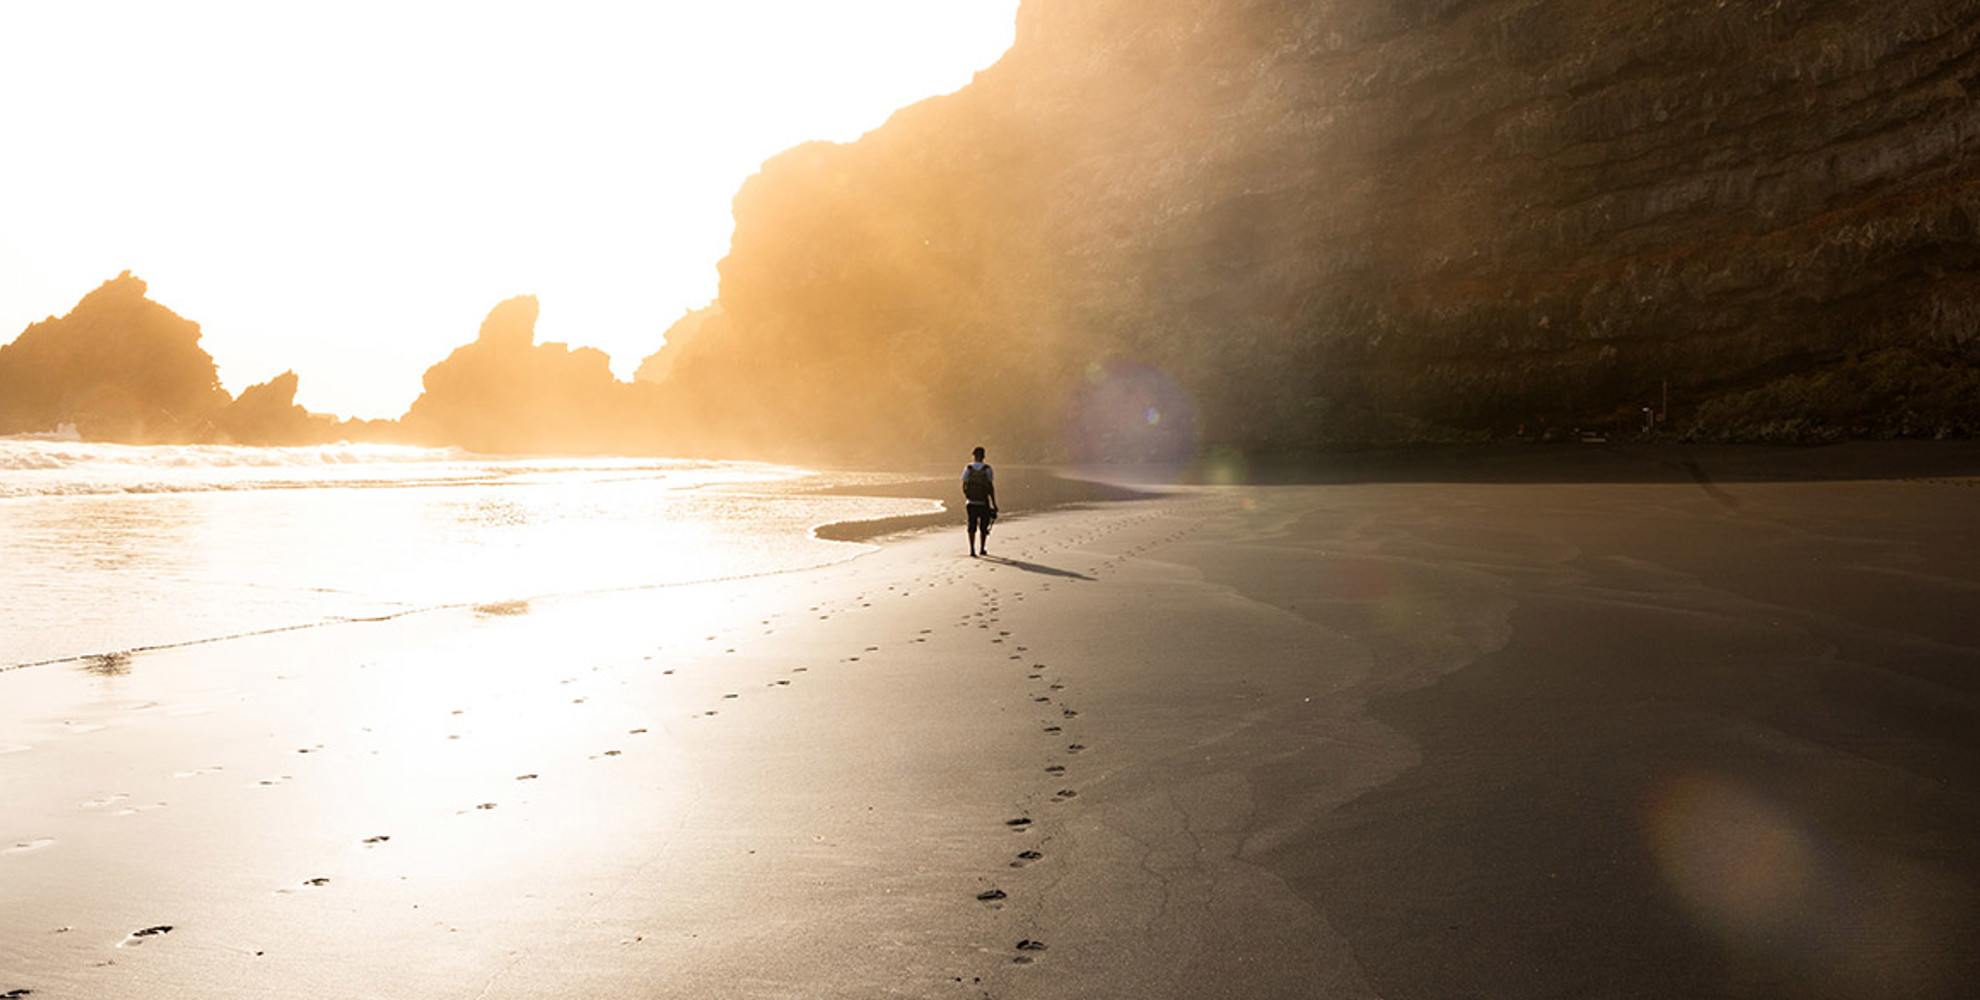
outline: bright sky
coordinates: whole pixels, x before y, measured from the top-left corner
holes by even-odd
[[[44,317],[66,313],[83,294],[127,268],[149,283],[151,298],[197,322],[231,392],[293,368],[302,376],[299,403],[341,416],[398,417],[418,394],[423,371],[473,336],[490,307],[517,293],[541,297],[538,339],[601,347],[626,378],[681,313],[711,301],[732,228],[730,198],[764,159],[809,139],[852,140],[905,104],[958,89],[1010,47],[1017,0],[653,0],[649,2],[208,2],[4,0],[0,19],[0,344]]]

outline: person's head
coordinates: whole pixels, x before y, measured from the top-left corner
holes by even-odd
[[[983,461],[985,458],[985,448],[981,446],[976,446],[973,450],[973,456],[976,461]]]

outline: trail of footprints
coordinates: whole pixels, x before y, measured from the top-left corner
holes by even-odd
[[[1070,770],[1067,761],[1088,749],[1082,742],[1067,742],[1067,728],[1081,713],[1061,700],[1067,685],[1001,625],[1001,594],[973,579],[978,574],[959,568],[885,588],[890,596],[906,599],[916,592],[970,580],[984,596],[979,609],[955,624],[987,633],[988,645],[1014,663],[1032,685],[1026,696],[1036,706],[1057,706],[1040,721],[1040,734],[1055,746],[1053,759],[1043,767],[1047,804],[1062,804],[1077,798],[1079,791],[1065,782]],[[1036,843],[1013,853],[1007,866],[1018,871],[1046,859],[1042,847],[1051,840],[1034,817],[1025,814],[1005,821],[1006,830]],[[1195,519],[1168,536],[1129,549],[1092,568],[1095,574],[1154,548],[1179,541],[1203,526],[1200,519]],[[1068,540],[1071,545],[1083,545],[1163,514],[1152,512],[1112,521]],[[835,614],[872,607],[875,595],[859,594],[843,608],[821,603],[805,610],[818,621],[829,621]],[[1012,945],[1012,963],[1030,965],[1048,946],[1041,940],[1025,936]],[[158,924],[131,932],[117,947],[136,947],[173,931],[173,925]],[[993,885],[974,893],[976,901],[1001,909],[1016,890]],[[789,687],[811,668],[801,665],[763,685],[769,691]],[[275,891],[283,893],[328,887],[332,879],[316,875]],[[54,843],[44,839],[0,847],[0,854],[39,850]],[[361,839],[359,846],[368,851],[391,842],[390,834],[376,834]],[[456,811],[459,816],[498,810],[498,801],[486,801]],[[253,781],[253,787],[272,788],[296,780],[290,774]],[[880,652],[881,646],[869,645],[841,659],[841,663],[859,663],[864,655]],[[114,795],[80,804],[84,808],[101,809],[121,801],[126,796]],[[928,643],[935,630],[924,627],[905,640],[908,645]],[[758,620],[762,635],[774,635],[780,614]],[[174,773],[173,777],[190,778],[222,771],[218,766]],[[594,761],[623,756],[624,750],[614,746],[587,758]],[[321,743],[295,749],[298,755],[316,754],[327,750]],[[514,775],[515,782],[533,782],[543,777],[538,771]],[[706,708],[689,717],[695,719],[719,715],[719,708]],[[723,692],[720,702],[740,700],[741,692]],[[626,735],[639,737],[650,730],[635,726]],[[586,705],[588,696],[569,699],[572,706]],[[664,668],[658,677],[675,676],[677,668]],[[724,636],[710,634],[703,642],[719,643]],[[656,660],[664,648],[657,648],[643,659]],[[28,991],[15,990],[0,997],[26,996]],[[724,656],[738,652],[735,646],[723,646]],[[1050,591],[1050,582],[1040,584],[1040,592]],[[568,677],[561,684],[574,684],[578,677]],[[1011,600],[1023,601],[1023,593],[1015,593]],[[445,739],[460,740],[456,732]]]
[[[1002,628],[1000,592],[978,583],[982,598],[979,610],[963,618],[958,624],[988,633],[989,645],[1012,650],[1007,656],[1028,683],[1025,695],[1033,705],[1052,706],[1039,722],[1040,733],[1055,749],[1044,768],[1047,804],[1061,804],[1078,797],[1078,790],[1063,784],[1069,771],[1069,758],[1087,749],[1083,743],[1066,743],[1066,728],[1080,711],[1060,701],[1067,686],[1049,664],[1036,657],[1010,630]],[[1027,814],[1004,820],[1005,830],[1037,842],[1015,853],[1007,863],[1007,869],[1020,870],[1046,858],[1041,848],[1052,839],[1043,830],[1052,823]],[[975,893],[975,900],[993,909],[1002,909],[1019,889],[1018,884],[1002,885],[992,877],[991,884]],[[1030,966],[1048,946],[1037,937],[1025,936],[1012,945],[1011,963]],[[1022,593],[1011,598],[1022,601]]]
[[[1065,781],[1070,772],[1070,760],[1089,749],[1083,742],[1069,742],[1068,726],[1076,726],[1081,711],[1063,702],[1064,676],[1037,657],[1008,630],[1002,628],[1000,592],[977,583],[983,599],[979,609],[956,624],[986,632],[992,649],[1007,650],[1007,661],[1016,661],[1030,685],[1024,696],[1047,713],[1039,723],[1041,733],[1055,748],[1049,762],[1043,768],[1047,805],[1063,804],[1077,798],[1080,791]],[[1006,831],[1035,840],[1038,845],[1017,852],[1007,864],[1009,869],[1023,869],[1046,858],[1042,848],[1051,838],[1041,830],[1048,824],[1029,815],[1019,815],[1003,821]],[[1201,518],[1190,518],[1168,535],[1138,544],[1090,568],[1089,573],[1096,576],[1148,551],[1178,542],[1205,526]],[[1083,545],[1165,514],[1154,511],[1109,522],[1069,540],[1070,545]],[[1016,901],[1017,885],[1001,885],[994,883],[975,892],[976,901],[996,910]],[[1048,947],[1044,941],[1028,935],[1012,945],[1011,963],[1031,966]],[[1050,582],[1039,584],[1041,593],[1051,590]],[[1039,554],[1031,551],[1020,553],[1028,559]],[[1023,594],[1013,594],[1012,601],[1022,601]]]

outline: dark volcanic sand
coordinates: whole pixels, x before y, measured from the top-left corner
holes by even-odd
[[[1980,585],[1980,484],[1973,480],[1815,481],[1842,470],[1811,468],[1804,482],[1717,482],[1705,468],[1693,487],[1625,484],[1359,486],[1300,492],[1290,536],[1309,585],[1256,579],[1257,568],[1208,557],[1209,575],[1368,642],[1379,662],[1368,710],[1420,747],[1421,764],[1325,816],[1267,816],[1259,825],[1312,823],[1254,858],[1282,875],[1348,939],[1372,987],[1383,997],[1950,997],[1980,995],[1975,888],[1980,885]],[[1322,745],[1256,771],[1278,809],[1299,809],[1300,790],[1339,753]],[[1472,659],[1462,651],[1465,615],[1496,602],[1505,605],[1503,642]],[[1411,676],[1453,668],[1423,688]]]

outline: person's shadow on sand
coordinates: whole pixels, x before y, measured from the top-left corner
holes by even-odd
[[[1093,582],[1096,578],[1073,571],[986,554],[980,558],[986,560],[1029,572],[1058,577]]]

